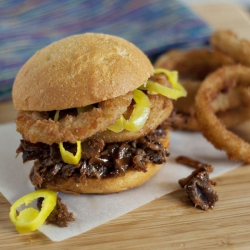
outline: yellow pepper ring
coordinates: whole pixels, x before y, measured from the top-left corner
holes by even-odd
[[[133,99],[134,99],[136,103],[134,107],[133,111],[128,121],[122,115],[120,119],[116,120],[118,121],[113,125],[109,126],[109,128],[108,129],[112,131],[117,133],[123,131],[121,130],[125,129],[129,131],[137,131],[141,129],[144,125],[146,121],[148,118],[150,111],[150,102],[147,96],[141,90],[136,89],[134,92]]]
[[[81,154],[82,150],[81,145],[81,141],[77,141],[77,151],[75,155],[72,155],[74,154],[66,150],[65,149],[62,142],[59,143],[59,147],[61,155],[62,158],[65,163],[76,165],[78,164],[81,158]]]
[[[143,127],[149,116],[150,110],[150,103],[149,99],[141,90],[135,89],[134,92],[133,99],[134,99],[136,103],[132,113],[129,119],[130,120],[125,120],[124,124],[124,128],[129,131],[138,131]]]
[[[163,73],[167,76],[167,77],[172,86],[172,88],[181,92],[179,97],[183,97],[187,96],[187,92],[183,86],[178,82],[178,72],[176,71],[170,71],[165,69],[159,68],[154,70],[156,74]]]
[[[65,163],[76,165],[78,164],[81,158],[82,149],[81,146],[81,141],[77,141],[77,151],[75,155],[74,155],[70,152],[64,149],[63,142],[60,142],[59,145],[60,152],[62,159]],[[59,117],[59,110],[57,110],[55,114],[54,119],[56,121],[58,121]],[[78,113],[82,111],[78,110]]]
[[[14,224],[16,228],[19,233],[24,233],[36,230],[38,228],[43,224],[49,215],[53,210],[56,204],[57,196],[56,192],[48,190],[41,189],[36,191],[35,191],[24,196],[19,199],[11,206],[9,215],[10,219]],[[19,213],[19,216],[17,213],[16,209],[22,205],[23,204],[27,205],[31,203],[33,201],[40,197],[44,198],[41,209],[41,211],[38,211],[38,210],[31,207],[30,208],[26,208]]]
[[[123,115],[116,121],[116,123],[108,127],[108,129],[116,133],[117,133],[121,132],[124,128],[124,125],[125,119]]]
[[[156,82],[151,81],[147,81],[147,83],[146,87],[142,86],[139,88],[143,90],[148,90],[149,92],[149,94],[160,94],[174,100],[178,99],[178,98],[183,96],[183,93],[180,91],[176,89],[166,87]]]

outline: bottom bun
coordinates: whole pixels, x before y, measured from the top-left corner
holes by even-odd
[[[83,182],[76,183],[74,179],[72,178],[67,179],[59,178],[56,179],[56,182],[45,181],[42,186],[44,188],[60,192],[68,193],[81,194],[105,194],[121,192],[127,190],[134,188],[141,185],[151,178],[156,172],[160,169],[161,165],[148,163],[147,168],[147,172],[130,171],[126,172],[125,176],[114,177],[108,178],[99,179],[95,178],[88,178]]]
[[[59,177],[52,181],[46,180],[43,182],[42,187],[48,189],[60,192],[78,194],[105,194],[121,192],[127,190],[137,187],[148,181],[151,177],[157,173],[160,168],[161,168],[162,164],[147,163],[147,172],[142,172],[130,170],[126,172],[124,176],[105,178],[101,179],[93,178],[87,178],[82,181],[76,182],[74,178],[70,178],[66,179]],[[160,140],[166,149],[168,149],[169,141],[169,132],[164,140]]]

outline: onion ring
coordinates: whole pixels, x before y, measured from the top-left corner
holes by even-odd
[[[216,116],[210,103],[215,99],[219,92],[223,90],[226,87],[241,86],[246,87],[250,87],[250,68],[240,65],[234,65],[232,66],[226,66],[219,69],[213,73],[208,76],[202,83],[200,87],[196,96],[195,103],[195,107],[196,117],[199,127],[205,138],[213,144],[216,148],[221,150],[225,150],[227,154],[229,159],[234,160],[240,160],[247,163],[250,163],[250,144],[225,128],[225,127],[219,120]]]
[[[249,93],[245,90],[247,89],[240,87],[238,87],[234,89],[231,88],[226,90],[222,93],[219,94],[212,104],[214,112],[222,111],[225,111],[231,108],[234,108],[239,106],[243,103],[249,103]],[[193,115],[194,113],[194,105],[195,97],[200,86],[201,82],[186,80],[188,81],[183,81],[182,84],[185,88],[187,90],[188,94],[186,98],[181,98],[177,99],[174,103],[175,109],[176,109],[180,112]]]
[[[247,40],[243,39],[239,39],[233,32],[226,30],[220,30],[215,32],[212,36],[210,40],[211,45],[217,50],[222,52],[231,57],[236,63],[240,63],[246,66],[250,66],[250,42]]]
[[[226,111],[217,112],[216,115],[220,121],[226,128],[231,129],[232,129],[246,121],[250,120],[250,110],[249,112],[250,106],[248,105],[246,106],[241,106],[234,108],[230,109]],[[198,124],[196,120],[195,115],[193,115],[182,113],[173,113],[168,119],[173,129],[180,129],[192,131],[198,131],[200,130]]]
[[[229,57],[217,51],[211,51],[205,48],[201,49],[195,49],[186,51],[178,50],[171,50],[164,54],[159,57],[156,61],[154,65],[155,68],[163,68],[167,69],[171,71],[176,70],[179,74],[179,80],[182,84],[182,79],[197,80],[203,80],[207,75],[223,65],[230,65],[235,62]]]
[[[172,100],[168,99],[168,98],[161,95],[148,95],[148,97],[150,101],[150,113],[148,118],[146,122],[142,128],[138,131],[135,132],[124,130],[118,133],[116,133],[110,130],[106,130],[102,132],[98,133],[93,136],[95,138],[99,138],[103,139],[106,143],[117,142],[127,141],[130,140],[134,140],[137,138],[144,136],[150,132],[153,132],[157,127],[160,124],[169,117],[173,109]]]
[[[76,116],[68,115],[57,122],[51,119],[46,119],[46,112],[19,111],[16,119],[17,131],[21,133],[24,139],[33,143],[42,142],[50,145],[54,143],[65,142],[75,143],[78,140],[83,140],[91,136],[97,132],[105,130],[112,124],[114,124],[127,109],[132,100],[133,92],[130,92],[125,95],[121,96],[98,103],[98,108],[94,108],[89,111],[81,113]]]
[[[222,124],[224,124],[226,128],[232,129],[245,122],[246,121],[250,120],[250,105],[245,106],[244,104],[243,106],[242,106],[227,110],[226,112],[220,112],[216,113],[217,118],[218,117]]]

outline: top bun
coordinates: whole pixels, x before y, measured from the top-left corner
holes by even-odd
[[[42,111],[59,110],[84,106],[119,96],[135,89],[146,82],[149,77],[153,74],[153,67],[146,55],[133,44],[119,37],[104,34],[90,33],[71,36],[53,43],[40,50],[29,59],[19,71],[14,82],[12,94],[14,105],[17,110],[30,111]]]

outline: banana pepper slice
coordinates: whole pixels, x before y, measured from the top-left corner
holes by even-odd
[[[24,233],[33,231],[40,227],[45,221],[54,208],[56,204],[57,196],[56,192],[48,190],[41,189],[36,191],[35,191],[24,196],[19,199],[11,206],[9,215],[10,219],[14,224],[16,228],[19,233]],[[24,204],[27,206],[29,204],[33,201],[40,197],[44,198],[42,205],[41,211],[31,207],[23,209],[19,214],[18,216],[17,212],[17,208]]]
[[[156,69],[155,72],[156,74],[163,73],[167,76],[168,79],[172,86],[172,88],[167,87],[155,82],[148,80],[146,84],[139,87],[139,89],[146,90],[150,91],[149,92],[149,94],[160,94],[165,96],[171,99],[173,99],[175,100],[181,97],[185,97],[187,94],[186,90],[183,87],[179,82],[178,84],[178,73],[175,71],[169,71],[164,69],[158,68],[160,69]]]
[[[124,124],[124,128],[129,131],[137,131],[141,129],[144,125],[146,121],[148,118],[150,111],[150,102],[147,96],[141,91],[137,89],[134,91],[133,99],[135,100],[136,104],[130,117],[129,120],[125,120]]]
[[[116,121],[116,123],[108,127],[108,129],[112,131],[117,133],[121,132],[124,128],[125,119],[123,115]]]
[[[118,121],[113,125],[109,126],[109,128],[108,129],[112,131],[117,133],[123,131],[121,130],[125,129],[129,131],[137,131],[141,129],[144,125],[146,121],[148,118],[150,111],[150,102],[147,96],[140,90],[136,89],[135,91],[134,89],[133,99],[134,99],[136,103],[134,107],[133,111],[128,121],[122,115],[120,119],[116,120]]]
[[[60,152],[62,159],[65,163],[76,165],[78,164],[81,158],[82,149],[81,146],[81,141],[77,141],[77,151],[75,155],[72,153],[66,150],[63,145],[63,142],[60,142],[59,145]],[[55,114],[54,119],[56,121],[58,121],[59,117],[59,115],[60,111],[58,109]],[[80,112],[79,110],[78,113]]]
[[[62,142],[59,143],[59,147],[61,155],[62,158],[65,163],[76,165],[78,164],[81,158],[81,154],[82,150],[81,145],[81,141],[77,141],[77,151],[75,155],[72,153],[66,150],[65,149]]]

